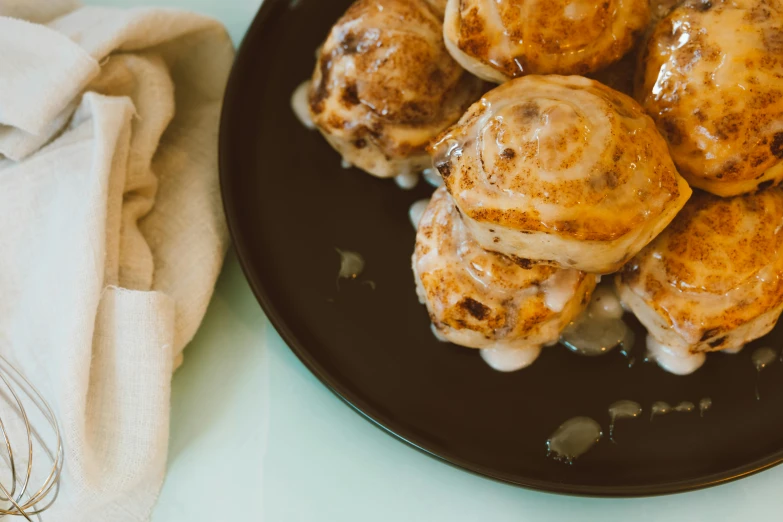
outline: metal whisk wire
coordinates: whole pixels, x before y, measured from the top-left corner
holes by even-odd
[[[49,404],[31,382],[4,357],[0,354],[0,381],[3,386],[0,390],[0,395],[8,406],[0,411],[0,457],[10,468],[11,482],[10,487],[0,479],[0,502],[4,503],[0,509],[0,518],[7,516],[18,516],[32,522],[33,515],[40,521],[40,514],[50,507],[57,497],[63,460],[62,439],[54,412]],[[40,447],[48,457],[52,465],[45,468],[48,472],[42,486],[32,494],[28,492],[34,472],[35,447]],[[26,463],[20,451],[14,451],[13,434],[8,419],[2,416],[10,410],[20,418],[25,429],[19,430],[26,435]],[[54,441],[55,451],[51,450],[46,440],[32,424],[23,397],[27,400],[46,421],[51,429]],[[19,473],[17,468],[23,468],[25,473]]]

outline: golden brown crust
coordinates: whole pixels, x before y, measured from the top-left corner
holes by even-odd
[[[778,0],[687,0],[659,23],[644,50],[641,81],[637,90],[637,97],[656,123],[668,142],[675,162],[683,175],[692,184],[719,195],[728,196],[764,188],[783,179],[783,170],[765,175],[783,160],[783,3]]]
[[[449,55],[442,42],[442,13],[426,0],[357,0],[332,29],[319,54],[309,97],[310,110],[315,124],[336,147],[338,143],[348,150],[341,150],[346,157],[353,149],[360,157],[364,148],[375,147],[389,160],[424,154],[427,144],[441,130],[455,121],[468,105],[481,94],[481,82],[465,73]],[[373,173],[373,166],[357,165]]]
[[[656,218],[672,205],[680,205],[690,192],[678,174],[669,156],[666,145],[650,119],[634,100],[599,83],[580,77],[528,76],[505,84],[487,93],[481,101],[474,104],[457,124],[443,133],[431,150],[435,163],[461,210],[476,221],[496,224],[526,233],[543,232],[577,240],[610,241],[625,235],[646,221]],[[495,204],[494,197],[510,198],[507,204]],[[448,154],[452,147],[460,148],[461,154]]]
[[[419,226],[413,262],[423,299],[427,305],[433,325],[443,332],[455,332],[452,341],[459,343],[460,332],[469,331],[468,337],[482,339],[483,341],[462,344],[476,348],[489,347],[493,342],[512,343],[528,340],[533,346],[556,341],[561,330],[584,308],[595,285],[595,277],[575,270],[563,270],[550,266],[532,264],[483,250],[467,233],[452,199],[443,187],[435,192]],[[547,297],[547,292],[564,292],[567,302],[562,304],[562,310],[552,310]]]
[[[597,2],[585,0],[453,0],[459,3],[459,11],[456,44],[462,52],[499,71],[509,78],[530,74],[585,74],[602,68],[620,59],[633,45],[650,20],[648,0],[606,0]]]
[[[684,0],[650,0],[651,21],[645,32],[645,36],[638,39],[633,47],[619,60],[587,76],[600,82],[615,90],[632,97],[636,96],[635,91],[636,74],[640,55],[650,35],[659,21],[664,18]]]
[[[693,346],[702,349],[698,343],[722,338],[733,330],[780,307],[783,302],[783,191],[777,188],[751,195],[722,199],[700,191],[696,193],[669,227],[628,264],[618,276],[619,284],[628,288],[662,319],[662,324],[668,324]]]

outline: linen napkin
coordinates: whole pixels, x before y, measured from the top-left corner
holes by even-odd
[[[74,0],[0,0],[0,352],[19,366],[51,404],[60,423],[64,447],[64,467],[59,497],[41,519],[62,522],[119,522],[148,520],[163,481],[167,449],[172,371],[203,318],[229,242],[219,195],[217,171],[217,137],[222,95],[233,58],[233,47],[223,27],[216,21],[190,13],[160,9],[80,8]]]

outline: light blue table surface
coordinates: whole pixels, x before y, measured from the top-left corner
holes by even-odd
[[[379,430],[343,404],[316,380],[287,348],[257,305],[233,254],[229,255],[201,331],[185,353],[185,364],[174,376],[169,471],[153,522],[296,521],[375,522],[398,521],[600,521],[604,522],[695,521],[783,521],[783,466],[734,483],[702,491],[650,499],[607,500],[567,497],[533,492],[489,481],[460,471],[418,453]],[[90,4],[126,6],[151,5],[184,8],[214,16],[224,22],[238,44],[262,0],[88,0]]]

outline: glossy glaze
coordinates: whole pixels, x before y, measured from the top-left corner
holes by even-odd
[[[432,146],[433,163],[438,168],[476,240],[485,248],[526,259],[545,260],[564,266],[597,273],[609,273],[619,268],[667,225],[692,192],[674,168],[664,142],[650,119],[632,99],[591,80],[574,76],[526,76],[491,90]]]
[[[352,251],[342,250],[338,248],[334,248],[340,257],[340,266],[338,274],[338,279],[356,279],[363,272],[365,265],[365,261],[361,254]]]
[[[525,348],[491,348],[481,349],[480,353],[482,360],[494,370],[502,372],[514,372],[525,368],[533,364],[540,354],[541,350],[541,346],[532,346]]]
[[[630,308],[660,344],[680,352],[693,353],[737,348],[769,332],[775,324],[783,308],[783,197],[783,190],[775,188],[753,195],[723,199],[700,192],[693,197],[670,226],[624,268],[617,278],[619,294],[625,305]]]
[[[692,402],[688,401],[683,401],[676,405],[673,409],[673,411],[683,413],[691,413],[695,411],[696,407]]]
[[[658,24],[644,51],[642,77],[637,96],[667,139],[674,159],[680,171],[691,184],[722,196],[735,195],[766,187],[783,179],[783,14],[783,3],[777,0],[687,0]]]
[[[310,114],[309,101],[310,81],[305,81],[299,85],[292,95],[291,98],[291,108],[303,126],[309,129],[315,129],[315,125]]]
[[[444,37],[453,56],[470,71],[488,80],[500,83],[508,79],[528,74],[585,74],[602,68],[617,60],[631,48],[644,30],[650,18],[648,0],[610,0],[603,2],[584,0],[449,0],[444,27]]]
[[[425,0],[357,0],[334,25],[318,55],[309,96],[310,111],[315,124],[329,142],[342,156],[361,169],[380,177],[392,177],[407,172],[417,172],[429,166],[425,149],[430,140],[446,127],[457,120],[466,107],[478,97],[482,88],[481,82],[465,73],[446,51],[441,36],[442,29],[441,12]]]
[[[777,362],[778,358],[778,352],[770,347],[761,347],[754,350],[751,357],[752,362],[757,372],[757,378],[755,390],[755,395],[757,400],[761,400],[761,395],[759,386],[761,377],[761,372],[767,368],[771,364]]]
[[[604,355],[621,346],[624,353],[628,353],[633,349],[635,342],[635,335],[633,331],[623,320],[624,311],[611,285],[603,284],[597,287],[586,310],[576,318],[566,327],[561,336],[560,342],[570,350],[577,354],[590,357]]]
[[[705,413],[712,407],[713,403],[711,398],[707,397],[700,399],[699,405],[699,409],[700,417],[704,417]]]
[[[459,345],[475,348],[539,349],[542,345],[556,342],[565,326],[586,307],[595,284],[595,277],[575,270],[564,270],[545,265],[519,264],[510,257],[485,251],[472,238],[464,226],[451,197],[444,187],[436,190],[419,224],[413,261],[414,275],[420,300],[426,304],[432,322],[443,337]]]
[[[568,420],[561,425],[557,429],[546,442],[548,455],[557,460],[570,464],[577,458],[589,451],[602,438],[603,434],[600,424],[588,417],[579,416]]]
[[[646,336],[646,360],[655,362],[659,367],[668,372],[677,375],[689,375],[703,366],[706,361],[706,355],[702,352],[692,353],[686,348],[675,346],[671,346],[660,343],[653,335]]]
[[[413,203],[409,209],[409,219],[414,229],[418,229],[419,224],[424,213],[428,205],[429,205],[430,199],[420,199]]]
[[[616,421],[619,419],[629,419],[637,418],[642,414],[643,410],[642,406],[638,402],[627,400],[621,400],[613,403],[609,406],[608,411],[610,419],[609,437],[614,443],[614,433]]]
[[[656,415],[664,415],[670,413],[672,409],[671,405],[664,401],[657,401],[652,404],[651,409],[650,421],[652,421]]]

